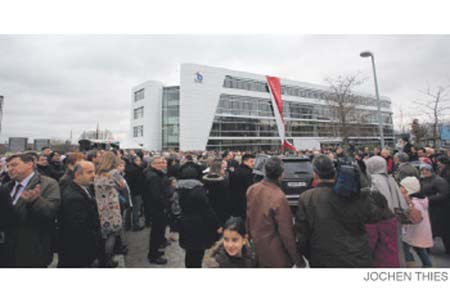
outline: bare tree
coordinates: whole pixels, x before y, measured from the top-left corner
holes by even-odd
[[[355,75],[339,76],[335,78],[326,77],[325,81],[329,87],[329,94],[326,100],[337,121],[344,146],[348,146],[352,120],[355,121],[358,119],[356,106],[359,104],[359,97],[353,94],[352,90],[363,83],[366,79],[359,79],[358,73]],[[364,118],[366,116],[360,116]]]
[[[428,128],[426,125],[422,124],[420,124],[418,119],[414,119],[411,125],[411,133],[413,136],[414,144],[417,145],[421,145],[422,143],[428,135]]]
[[[420,100],[416,100],[415,103],[418,107],[418,111],[422,112],[427,118],[430,118],[432,126],[432,134],[433,146],[437,148],[437,143],[439,135],[438,131],[442,121],[445,116],[449,113],[450,109],[450,99],[449,95],[450,89],[450,85],[448,86],[439,86],[432,89],[429,85],[426,90],[418,91],[426,97]]]
[[[80,139],[102,139],[104,140],[113,139],[113,135],[111,131],[107,129],[102,130],[96,129],[95,130],[91,130],[83,131],[81,135],[80,134]]]

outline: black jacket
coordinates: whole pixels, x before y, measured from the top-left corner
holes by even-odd
[[[167,189],[165,186],[166,181],[164,173],[155,169],[151,167],[149,167],[144,170],[144,179],[143,198],[144,202],[148,203],[148,206],[152,215],[155,216],[155,215],[160,216],[164,214],[164,209],[168,207],[168,201]]]
[[[205,189],[200,181],[193,179],[188,179],[184,180],[179,180],[177,184],[177,190],[179,194],[179,201],[182,211],[180,221],[180,233],[179,243],[182,248],[188,250],[201,250],[208,249],[217,239],[217,230],[220,226],[219,220],[210,205]]]
[[[333,190],[333,183],[320,183],[317,187],[301,194],[296,219],[296,227],[300,251],[309,261],[311,267],[372,267],[372,258],[364,224],[377,222],[381,217],[373,202],[368,190],[362,191],[360,196],[354,199],[345,200],[338,197]]]
[[[54,168],[52,166],[48,165],[47,166],[37,165],[37,171],[42,175],[49,177],[54,178]]]
[[[125,178],[128,184],[132,196],[142,196],[144,187],[144,177],[142,168],[138,166],[133,163],[129,164],[128,164],[125,170]]]
[[[14,238],[13,240],[14,229],[17,224],[17,221],[9,192],[6,188],[0,186],[0,267],[14,267]]]
[[[230,191],[228,179],[218,175],[214,175],[206,175],[203,177],[203,181],[211,206],[219,219],[222,226],[225,223],[231,215]]]
[[[100,243],[101,239],[99,217],[96,202],[92,195],[88,195],[83,189],[72,181],[67,185],[62,194],[62,201],[58,217],[59,225],[59,267],[89,267],[99,255]]]
[[[64,174],[65,173],[65,169],[63,164],[61,163],[50,162],[49,165],[51,168],[51,177],[57,181],[58,182]]]
[[[433,209],[435,207],[448,208],[450,203],[449,202],[450,199],[448,194],[449,190],[447,181],[438,175],[434,175],[428,178],[422,178],[421,183],[421,188],[422,186],[421,192],[427,196],[429,200],[430,209]]]
[[[246,211],[247,205],[246,194],[247,190],[254,182],[254,178],[252,169],[245,164],[241,164],[230,176],[230,186],[232,203],[233,211],[233,215],[243,217],[245,221],[246,215]]]

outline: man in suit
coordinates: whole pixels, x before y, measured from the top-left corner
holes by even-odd
[[[99,254],[101,242],[100,228],[99,219],[96,202],[90,189],[95,176],[95,168],[94,163],[82,160],[75,165],[73,171],[74,178],[67,185],[62,194],[61,206],[58,218],[59,224],[59,239],[60,245],[58,267],[91,267]]]
[[[17,227],[14,234],[15,250],[15,259],[14,266],[21,267],[46,267],[51,263],[53,255],[51,248],[51,238],[60,201],[60,192],[58,183],[53,179],[41,175],[34,170],[33,156],[29,154],[17,154],[7,158],[8,173],[11,178],[11,182],[6,186],[12,199],[12,203],[17,219]]]

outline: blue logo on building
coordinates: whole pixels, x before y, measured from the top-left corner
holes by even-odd
[[[198,83],[202,83],[203,79],[203,75],[202,75],[198,72],[195,73],[195,77],[194,81]]]

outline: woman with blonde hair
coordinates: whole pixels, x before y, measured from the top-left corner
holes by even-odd
[[[120,234],[122,227],[122,219],[120,207],[118,187],[120,188],[120,184],[116,180],[118,171],[117,167],[119,163],[119,158],[111,152],[106,152],[100,161],[96,176],[94,180],[95,194],[100,221],[100,227],[102,236],[104,243],[104,257],[102,260],[101,265],[105,267],[115,267],[119,264],[113,260],[116,239]]]

